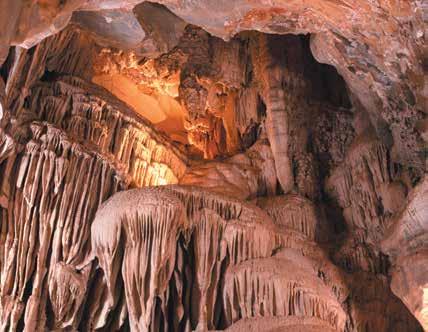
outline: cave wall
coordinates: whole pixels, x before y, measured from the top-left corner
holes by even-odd
[[[416,177],[420,177],[425,168],[423,141],[420,136],[420,122],[425,123],[426,103],[426,93],[424,76],[426,7],[421,1],[373,1],[360,0],[355,2],[335,1],[274,2],[262,1],[248,3],[244,1],[176,1],[158,1],[172,12],[161,17],[163,29],[149,19],[139,33],[143,39],[153,46],[146,54],[153,54],[175,46],[183,26],[180,20],[202,27],[213,35],[228,39],[240,31],[253,30],[276,34],[295,33],[313,33],[311,44],[312,52],[319,61],[334,65],[348,83],[349,88],[368,112],[377,133],[384,143],[393,147],[395,159],[412,167]],[[9,45],[31,47],[46,37],[59,31],[66,26],[74,12],[81,11],[88,12],[102,10],[111,12],[98,14],[110,22],[127,15],[132,19],[132,9],[146,6],[150,19],[160,15],[157,6],[142,4],[135,7],[140,1],[93,1],[73,0],[62,3],[46,1],[30,3],[23,1],[5,1],[2,5],[2,13],[11,13],[5,15],[1,46],[1,63],[7,57]],[[127,31],[130,35],[139,25],[135,22],[119,32]],[[114,34],[108,38],[111,42],[124,39],[123,35]],[[137,19],[142,16],[140,10],[134,9]],[[163,32],[157,36],[150,33],[157,30]]]
[[[4,30],[0,90],[0,219],[1,231],[0,318],[2,330],[100,330],[167,331],[214,330],[373,331],[416,331],[427,328],[426,283],[426,185],[424,145],[425,115],[421,48],[422,5],[384,2],[376,9],[364,1],[353,4],[311,2],[305,11],[297,4],[270,6],[263,4],[233,4],[240,9],[230,16],[230,4],[207,3],[165,2],[170,11],[159,5],[124,4],[73,1],[56,6],[35,4],[31,29],[21,21],[28,17],[28,7],[3,3],[16,21]],[[168,124],[152,124],[95,77],[120,75],[147,96],[166,96],[181,106],[184,138],[169,131],[176,118]],[[131,43],[122,35],[124,22],[131,22],[130,35],[142,38]],[[77,8],[71,26],[37,43],[53,31],[60,31]],[[109,31],[92,23],[114,22]],[[312,35],[281,35],[290,32]],[[314,59],[335,65],[322,65]]]

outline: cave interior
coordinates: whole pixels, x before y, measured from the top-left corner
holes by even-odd
[[[6,0],[0,6],[5,24],[0,44],[0,331],[129,331],[334,332],[412,332],[428,330],[428,178],[426,173],[428,132],[425,33],[428,7],[419,1],[333,1],[281,2],[274,6],[264,1],[161,1],[157,2],[82,0],[17,2]]]

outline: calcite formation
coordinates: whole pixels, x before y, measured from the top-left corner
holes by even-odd
[[[396,295],[398,295],[414,314],[426,330],[428,325],[427,298],[427,259],[426,255],[427,251],[427,226],[426,221],[427,209],[426,198],[428,194],[427,189],[428,182],[426,177],[425,177],[408,195],[406,207],[401,212],[394,224],[391,226],[382,242],[382,248],[393,257],[395,263],[392,273],[391,287]]]
[[[182,186],[151,189],[133,190],[117,194],[107,201],[97,213],[91,231],[93,253],[105,274],[106,286],[110,294],[107,313],[113,308],[120,297],[111,295],[117,291],[118,279],[123,280],[125,301],[129,312],[131,330],[166,330],[189,326],[202,330],[219,328],[223,324],[229,326],[240,319],[256,316],[277,317],[287,316],[316,317],[334,330],[343,330],[347,317],[340,304],[346,297],[346,289],[332,264],[316,250],[316,245],[303,234],[288,233],[289,228],[279,229],[266,213],[252,205],[193,187]],[[168,319],[169,309],[178,314]],[[322,278],[317,274],[321,269],[326,276]],[[315,217],[307,223],[317,222]],[[121,273],[117,266],[122,265]]]
[[[5,0],[0,3],[0,275],[0,331],[194,331],[409,332],[428,331],[428,183],[426,164],[428,135],[425,40],[428,7],[421,1],[317,1],[227,1],[53,0],[20,1]]]

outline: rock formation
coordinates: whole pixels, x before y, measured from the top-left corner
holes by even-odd
[[[31,2],[4,0],[0,5],[0,278],[0,331],[345,331],[427,331],[428,325],[428,188],[426,149],[428,143],[425,69],[427,5],[420,1],[225,1],[39,0]]]

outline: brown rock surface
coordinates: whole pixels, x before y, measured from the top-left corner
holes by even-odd
[[[5,0],[0,3],[0,253],[0,331],[278,331],[410,332],[428,330],[428,179],[426,173],[427,119],[425,69],[427,5],[420,1],[317,1],[225,1],[53,0],[18,1]]]
[[[164,0],[160,2],[185,21],[202,27],[211,33],[220,37],[229,38],[240,31],[252,29],[272,33],[313,33],[312,48],[317,59],[334,65],[347,81],[350,89],[366,107],[381,138],[388,144],[393,144],[397,160],[409,163],[420,172],[424,166],[420,152],[422,142],[415,131],[415,125],[425,108],[426,98],[423,75],[423,64],[426,6],[420,1],[403,2],[394,0],[377,2],[361,0],[352,3],[340,1],[274,1],[257,1],[249,3],[245,1],[221,2],[211,0],[189,1]],[[29,6],[21,3],[6,1],[4,13],[11,12],[7,16],[3,49],[7,49],[7,44],[28,46],[61,29],[68,21],[72,11],[80,8],[87,10],[125,8],[129,9],[135,6],[139,1],[96,0],[85,3],[79,0],[60,3],[49,1],[38,1]],[[33,21],[30,27],[28,23],[30,16]]]
[[[428,245],[427,233],[428,209],[427,201],[428,191],[428,181],[426,176],[409,194],[406,206],[388,232],[382,243],[382,248],[394,258],[393,263],[391,287],[394,293],[400,297],[420,322],[424,329],[428,329],[428,322],[427,295],[428,291],[427,268],[428,259],[427,255]]]

